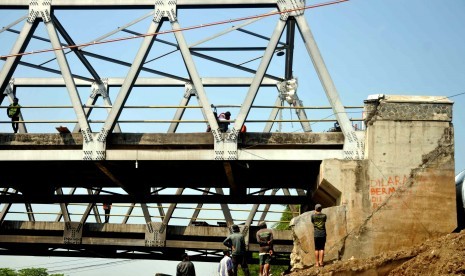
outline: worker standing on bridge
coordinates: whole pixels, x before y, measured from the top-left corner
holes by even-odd
[[[21,106],[18,103],[19,99],[15,97],[12,104],[11,103],[7,109],[7,114],[10,119],[11,117],[12,122],[12,126],[14,133],[17,133],[18,131],[19,125],[18,121],[20,120],[19,115],[20,117],[20,110]]]
[[[324,267],[323,259],[324,261],[324,249],[326,241],[326,232],[325,225],[327,218],[326,214],[321,213],[322,209],[322,204],[316,204],[314,213],[311,216],[311,221],[314,225],[314,235],[315,257],[316,258],[315,265],[317,267]]]
[[[256,234],[257,243],[259,244],[259,276],[270,276],[270,268],[271,260],[273,253],[273,234],[272,230],[267,228],[267,224],[263,221],[259,223],[259,229]]]
[[[182,256],[182,261],[179,263],[178,264],[176,270],[176,276],[196,276],[194,264],[189,260],[189,257],[187,253],[184,253]]]
[[[218,123],[220,131],[225,132],[227,132],[230,124],[230,122],[226,122],[230,120],[231,114],[228,110],[227,112],[223,113],[221,113],[218,117]]]
[[[238,268],[239,264],[240,264],[244,274],[244,276],[250,276],[247,261],[246,250],[246,246],[244,236],[240,233],[240,229],[238,225],[232,225],[232,234],[227,237],[223,242],[224,245],[232,250],[232,258],[234,270],[234,276],[237,276]]]
[[[113,203],[103,203],[103,207],[105,214],[105,223],[109,223],[110,215],[112,204]]]

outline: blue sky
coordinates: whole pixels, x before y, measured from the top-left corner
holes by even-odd
[[[456,148],[455,152],[456,174],[465,169],[465,122],[465,38],[464,34],[465,22],[465,0],[353,0],[341,4],[307,10],[305,14],[316,41],[344,105],[349,106],[361,106],[368,95],[374,94],[447,96],[454,102],[453,117]],[[65,27],[79,24],[80,28],[70,28],[70,34],[77,43],[87,42],[149,12],[136,10],[130,12],[118,11],[88,11],[82,16],[75,16],[73,12],[57,12],[57,16]],[[299,80],[299,95],[306,105],[325,105],[327,101],[303,45],[296,41],[294,74]],[[69,274],[83,276],[106,272],[116,275],[128,275],[130,271],[137,271],[137,275],[152,275],[156,272],[174,273],[175,262],[135,261],[127,264],[109,266],[104,269]],[[264,13],[270,9],[242,11],[235,9],[212,11],[195,10],[188,16],[182,16],[186,11],[180,12],[180,24],[184,27]],[[135,89],[127,101],[127,105],[150,104],[178,105],[183,89],[170,88],[156,93],[149,89]],[[18,91],[22,105],[69,105],[70,101],[63,89],[25,89]],[[88,51],[110,55],[131,62],[141,40],[136,40],[114,43],[110,47],[102,45],[89,47]],[[222,89],[206,89],[211,102],[217,104],[241,104],[247,90]],[[183,66],[172,66],[182,63],[177,53],[149,64],[153,67],[174,74],[186,75]],[[53,115],[64,119],[73,118],[73,112],[64,110],[44,111],[23,111],[26,118],[48,119]],[[199,29],[185,33],[186,41],[190,44],[233,25],[229,24],[205,29]],[[15,260],[21,260],[17,266],[24,266],[26,258],[28,263],[54,263],[64,259],[49,258],[1,257],[0,266],[11,266]],[[196,59],[200,76],[220,76],[228,73],[230,69],[222,67],[218,69],[208,62]],[[172,119],[172,113],[127,110],[121,115],[129,119],[140,119],[146,116],[155,119],[163,118]],[[98,72],[104,72],[102,76],[124,76],[128,69],[120,66],[113,66],[91,59]],[[278,16],[274,16],[247,27],[246,29],[270,36]],[[0,27],[5,26],[28,12],[0,10]],[[274,89],[261,89],[256,99],[257,104],[272,105],[276,98]],[[0,55],[8,54],[15,36],[4,31],[0,36]],[[165,126],[147,125],[129,124],[124,126],[126,131],[162,131]],[[244,45],[244,36],[232,34],[218,40],[225,45]],[[26,68],[19,67],[16,76],[50,76],[50,74]],[[275,57],[269,69],[270,73],[281,76],[283,58]],[[254,53],[241,53],[226,57],[235,62],[248,60],[260,54]],[[50,53],[24,57],[24,61],[40,63],[54,56]],[[52,132],[54,125],[37,124],[29,127],[31,132]],[[148,59],[172,50],[169,46],[156,44]],[[75,60],[72,55],[68,55],[73,72],[85,74],[85,70]],[[215,265],[197,263],[198,272],[213,273]],[[51,48],[46,42],[33,42],[27,50],[35,50]],[[129,29],[143,33],[148,29],[146,20]],[[254,43],[266,46],[261,39],[247,36],[247,47]],[[283,131],[300,131],[296,123],[283,125]],[[250,114],[255,118],[266,119],[269,113],[259,111]],[[312,118],[324,118],[332,113],[331,112],[310,113]],[[194,131],[199,126],[188,125],[180,127],[180,131]],[[0,124],[0,132],[11,132],[10,124]],[[314,124],[315,131],[324,131],[329,127],[323,124]],[[248,125],[248,129],[259,131],[263,125]],[[190,110],[185,116],[195,118],[199,114]],[[36,34],[48,37],[43,29],[39,27]],[[166,35],[158,38],[174,41],[173,35]],[[104,118],[105,112],[95,112],[96,118]],[[251,68],[257,68],[258,61],[246,64]],[[113,99],[117,95],[118,89],[109,90]],[[79,89],[85,102],[87,91]],[[111,38],[129,36],[122,32]],[[231,74],[250,76],[246,73],[238,73],[231,70]],[[201,46],[214,46],[212,41]],[[286,111],[283,118],[290,118],[290,114]],[[161,29],[169,29],[168,23]],[[362,114],[353,114],[354,119]],[[307,5],[318,2],[307,1]],[[22,22],[14,28],[20,29]],[[150,76],[147,72],[140,76]],[[56,66],[52,61],[51,67]]]

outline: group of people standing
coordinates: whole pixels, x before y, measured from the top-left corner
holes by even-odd
[[[232,233],[222,242],[228,249],[223,250],[223,257],[218,266],[218,276],[237,276],[239,264],[245,276],[250,276],[247,260],[246,251],[246,246],[244,236],[240,233],[240,229],[238,225],[231,226]],[[259,276],[270,276],[271,262],[274,253],[273,246],[273,231],[267,227],[266,222],[259,222],[259,229],[256,234],[256,239],[259,246]],[[316,204],[314,212],[311,215],[311,221],[314,227],[315,264],[315,267],[324,267],[324,251],[326,240],[326,226],[327,214],[322,213],[322,204]],[[178,264],[176,276],[195,276],[195,269],[193,263],[189,261],[189,255],[183,254],[183,261]]]
[[[240,229],[238,225],[232,225],[231,229],[232,233],[222,242],[228,249],[223,250],[223,257],[218,266],[218,276],[237,276],[239,265],[243,272],[244,276],[250,276],[247,260],[246,247],[244,236],[240,233]],[[273,234],[272,230],[267,228],[267,224],[264,222],[259,223],[259,229],[256,234],[257,243],[259,244],[259,254],[260,276],[270,276],[270,266],[273,253]],[[195,276],[195,269],[193,263],[189,261],[187,254],[183,254],[183,260],[177,266],[177,271],[176,276]]]

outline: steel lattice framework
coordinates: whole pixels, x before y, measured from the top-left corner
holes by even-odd
[[[0,10],[25,10],[27,14],[3,28],[0,32],[16,35],[10,54],[2,56],[3,66],[0,72],[0,103],[4,109],[24,89],[66,89],[70,106],[55,106],[51,108],[73,108],[72,120],[54,119],[43,121],[26,118],[26,111],[45,107],[39,103],[22,107],[19,134],[1,134],[0,157],[3,170],[10,172],[0,184],[0,196],[2,204],[0,236],[1,254],[91,256],[168,259],[178,259],[180,250],[188,249],[199,252],[198,260],[216,260],[222,247],[220,240],[228,233],[226,227],[206,227],[198,215],[208,209],[204,204],[217,204],[223,217],[216,220],[220,226],[241,223],[244,235],[253,237],[253,224],[266,219],[273,204],[299,204],[305,210],[316,196],[319,162],[327,158],[363,159],[363,132],[354,130],[315,41],[304,13],[313,6],[306,6],[305,0],[150,0],[30,0],[4,0],[0,5]],[[310,123],[324,120],[311,119],[298,95],[294,53],[297,41],[301,42],[316,72],[333,115],[330,121],[339,123],[340,132],[316,133]],[[60,18],[60,11],[93,11],[108,12],[119,10],[144,10],[148,13],[87,43],[76,44],[65,17]],[[241,18],[235,25],[188,44],[189,32],[210,26],[221,26],[225,21],[188,27],[181,25],[183,16],[189,19],[189,11],[207,10],[212,14],[217,8],[228,11],[247,10],[269,10],[261,15]],[[178,90],[178,105],[129,106],[130,98],[142,98],[137,89]],[[244,98],[237,104],[214,105],[209,89],[224,90],[230,93],[235,89],[243,91]],[[259,92],[265,89],[276,91],[267,119],[255,119],[253,110],[263,108],[255,103]],[[113,202],[120,211],[121,224],[102,225],[98,208],[100,202]],[[273,127],[287,121],[277,117],[287,109],[294,110],[299,120],[288,120],[301,124],[301,133],[272,132]],[[71,131],[59,126],[59,134],[29,134],[26,127],[37,123],[74,125]],[[238,108],[229,132],[221,132],[215,113],[217,109]],[[132,120],[126,111],[163,108],[170,110],[154,120]],[[40,213],[33,205],[55,203],[60,207],[54,220],[41,222],[36,218]],[[33,53],[29,50],[32,40],[49,46],[43,52],[54,56],[46,62],[34,63]],[[166,125],[166,130],[144,130],[142,134],[127,132],[124,125],[150,123]],[[291,235],[283,230],[277,236],[278,251],[289,253],[291,249]],[[275,24],[269,36],[245,29],[264,20]],[[180,132],[180,126],[190,123],[200,123],[211,127],[211,132]],[[191,211],[184,226],[173,226],[181,209],[179,204],[190,204]],[[24,203],[26,218],[22,221],[6,219],[15,214],[12,210],[16,203]],[[112,52],[119,40],[138,44],[136,51]],[[151,61],[160,60],[176,52],[180,58],[178,63],[167,62],[164,66],[149,66]],[[34,69],[42,74],[58,74],[62,77],[32,77],[31,73],[16,75],[20,68]],[[262,123],[264,131],[249,133],[240,132],[245,124]],[[247,204],[247,216],[237,217],[229,204]],[[260,57],[243,63],[234,61],[249,52],[261,52]],[[275,66],[273,56],[284,56],[278,66],[285,73],[279,77],[269,68]],[[154,57],[150,54],[158,48],[173,47],[170,52]],[[129,219],[137,216],[135,209],[140,210],[141,224],[128,224]],[[117,66],[127,68],[123,76],[111,75]],[[32,241],[39,244],[25,252],[20,246]],[[233,33],[242,35],[244,40],[232,41],[228,36]],[[336,204],[330,194],[320,199],[329,204]],[[132,35],[123,39],[111,38],[121,32]],[[209,62],[211,75],[206,74],[204,62]],[[145,26],[145,31],[130,30],[136,26]],[[110,87],[119,89],[113,98],[110,93]],[[130,62],[123,58],[128,52],[133,54]],[[227,102],[228,94],[214,99]],[[40,26],[44,27],[43,36],[35,32]],[[260,41],[259,46],[249,46],[249,41]],[[291,212],[296,216],[300,211],[292,205]],[[94,47],[107,47],[105,51],[93,51]],[[164,38],[167,33],[174,37],[174,42]],[[24,20],[21,30],[12,28]],[[190,105],[191,99],[197,99],[198,106]],[[251,238],[249,250],[253,250],[254,242]],[[100,114],[100,119],[93,117],[93,113]],[[201,241],[212,237],[211,243]],[[58,66],[49,66],[52,61]]]

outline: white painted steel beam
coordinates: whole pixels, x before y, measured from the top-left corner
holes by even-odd
[[[153,7],[155,0],[140,0],[136,1],[132,0],[53,0],[53,8],[90,8],[105,7],[110,9],[121,8],[134,8]],[[276,0],[221,0],[221,3],[217,0],[177,0],[177,6],[216,6],[221,5],[258,6],[276,6]],[[13,8],[21,8],[19,7],[27,8],[30,4],[24,0],[2,0],[2,6]]]
[[[11,55],[15,55],[23,52],[26,48],[38,24],[37,21],[32,23],[28,21],[26,21],[12,48],[10,52]],[[6,60],[0,72],[0,88],[1,94],[5,90],[22,56],[9,56]]]
[[[334,114],[345,136],[351,136],[352,126],[343,106],[338,93],[323,59],[306,19],[304,16],[297,16],[296,19],[297,25],[299,29],[310,57],[312,61],[331,106],[332,106]]]
[[[213,87],[226,86],[245,87],[250,86],[254,78],[244,77],[206,77],[201,79],[203,86],[209,86]],[[20,77],[15,79],[15,87],[65,87],[65,81],[61,78],[26,78]],[[186,83],[184,81],[168,78],[155,78],[139,77],[134,83],[134,87],[164,87],[168,86],[173,87],[184,87]],[[108,86],[113,87],[123,86],[124,78],[120,78],[108,77]],[[93,82],[80,79],[73,79],[77,87],[91,86]],[[274,86],[279,82],[265,77],[260,85],[269,87]]]
[[[267,69],[275,52],[275,49],[286,25],[286,22],[282,20],[278,20],[275,28],[264,54],[262,58],[256,74],[248,90],[247,96],[244,100],[241,108],[235,122],[234,127],[229,135],[230,139],[235,136],[237,136],[243,126],[252,105],[257,94]]]
[[[220,204],[223,214],[225,218],[226,223],[228,227],[233,225],[234,221],[232,216],[231,211],[228,205],[229,204]],[[221,195],[224,195],[223,188],[215,188],[216,192]]]
[[[190,51],[186,41],[182,32],[175,32],[174,34],[178,43],[186,68],[189,74],[192,81],[202,108],[212,132],[216,140],[220,140],[219,135],[219,127],[217,122],[217,118],[214,116],[213,111],[210,106],[208,98],[199,74]],[[171,23],[172,29],[182,29],[178,21],[173,21],[169,23]]]
[[[143,40],[131,67],[128,73],[120,90],[113,106],[108,116],[102,129],[99,134],[98,139],[99,143],[105,144],[107,135],[112,131],[128,97],[133,87],[133,85],[147,56],[154,41],[157,36],[146,36]],[[161,24],[152,20],[147,32],[148,33],[157,33],[161,26]]]
[[[186,149],[176,150],[140,150],[106,150],[106,160],[110,161],[117,160],[126,160],[135,161],[136,159],[140,162],[146,160],[214,160],[214,154],[213,150],[206,149],[184,150]],[[274,160],[294,160],[298,161],[313,160],[320,160],[336,158],[338,159],[343,158],[343,150],[322,150],[300,149],[245,149],[247,150],[238,149],[238,160],[263,160],[267,161]],[[82,150],[0,150],[0,161],[61,161],[82,160]]]
[[[49,35],[52,46],[56,50],[54,51],[57,59],[58,64],[62,73],[63,78],[72,104],[84,138],[88,144],[92,139],[91,134],[91,128],[87,120],[80,97],[73,79],[69,65],[63,50],[61,48],[61,43],[54,25],[51,21],[45,23],[46,28]]]

